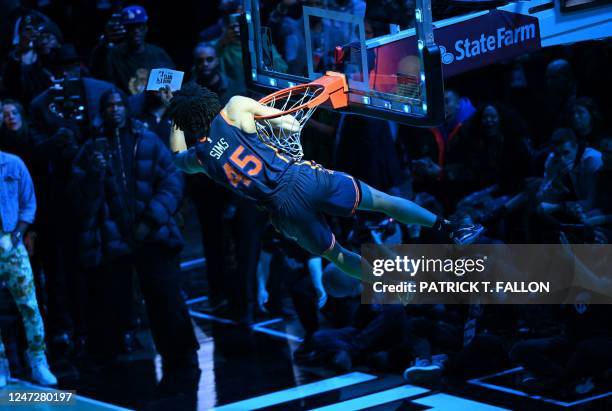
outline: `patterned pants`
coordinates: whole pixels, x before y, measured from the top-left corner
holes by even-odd
[[[28,254],[23,244],[19,244],[16,248],[14,248],[6,254],[0,256],[0,282],[6,284],[17,305],[22,317],[30,352],[34,353],[39,352],[44,352],[45,348],[44,335],[44,326],[36,298],[33,276]],[[6,358],[5,350],[0,334],[0,359]]]

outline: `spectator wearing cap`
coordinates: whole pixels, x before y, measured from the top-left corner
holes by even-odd
[[[124,8],[121,13],[121,20],[126,32],[124,40],[119,44],[112,47],[108,44],[103,42],[94,49],[91,60],[92,71],[95,76],[113,82],[125,91],[134,94],[144,91],[149,72],[154,68],[174,68],[174,64],[168,54],[162,49],[145,41],[147,32],[148,15],[143,7],[134,5]]]
[[[43,58],[46,56],[50,56],[55,50],[59,49],[63,41],[63,37],[60,29],[53,21],[47,21],[39,26],[38,51]]]
[[[57,25],[36,15],[27,15],[20,20],[17,31],[16,42],[5,67],[2,80],[8,95],[22,103],[28,105],[32,98],[47,88],[52,84],[50,68],[52,64],[54,51],[58,49],[62,40],[62,35]]]

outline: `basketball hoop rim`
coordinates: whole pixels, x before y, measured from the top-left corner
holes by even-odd
[[[325,93],[325,87],[318,84],[317,90],[322,90],[317,96],[313,97],[310,101],[285,111],[280,112],[276,114],[261,116],[255,116],[255,120],[263,120],[276,118],[293,113],[302,109],[315,107],[325,102],[329,97],[329,95]],[[279,90],[259,100],[259,103],[265,104],[276,98],[285,96],[295,91],[316,87],[316,85],[312,83],[308,83]]]
[[[311,109],[316,107],[331,99],[332,108],[342,108],[348,106],[348,86],[344,74],[333,72],[328,72],[318,79],[312,82],[298,85],[280,90],[266,96],[259,100],[259,103],[264,104],[268,103],[274,99],[285,96],[296,91],[316,87],[315,93],[319,92],[311,100],[293,108],[272,115],[254,116],[255,120],[269,120],[288,115],[306,108]]]

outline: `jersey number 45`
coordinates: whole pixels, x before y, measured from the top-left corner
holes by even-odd
[[[252,180],[245,175],[253,177],[256,176],[261,172],[263,168],[261,160],[254,155],[244,153],[245,149],[244,146],[240,145],[234,150],[229,159],[223,166],[227,179],[233,187],[237,187],[241,183],[247,187],[251,184]]]

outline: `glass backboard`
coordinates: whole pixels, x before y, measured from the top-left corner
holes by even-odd
[[[331,70],[345,74],[349,87],[349,106],[346,111],[384,118],[419,126],[437,125],[443,121],[443,85],[441,55],[433,37],[431,0],[418,0],[402,2],[368,2],[367,9],[364,0],[244,0],[241,36],[243,41],[248,81],[251,88],[262,94],[312,81]]]

